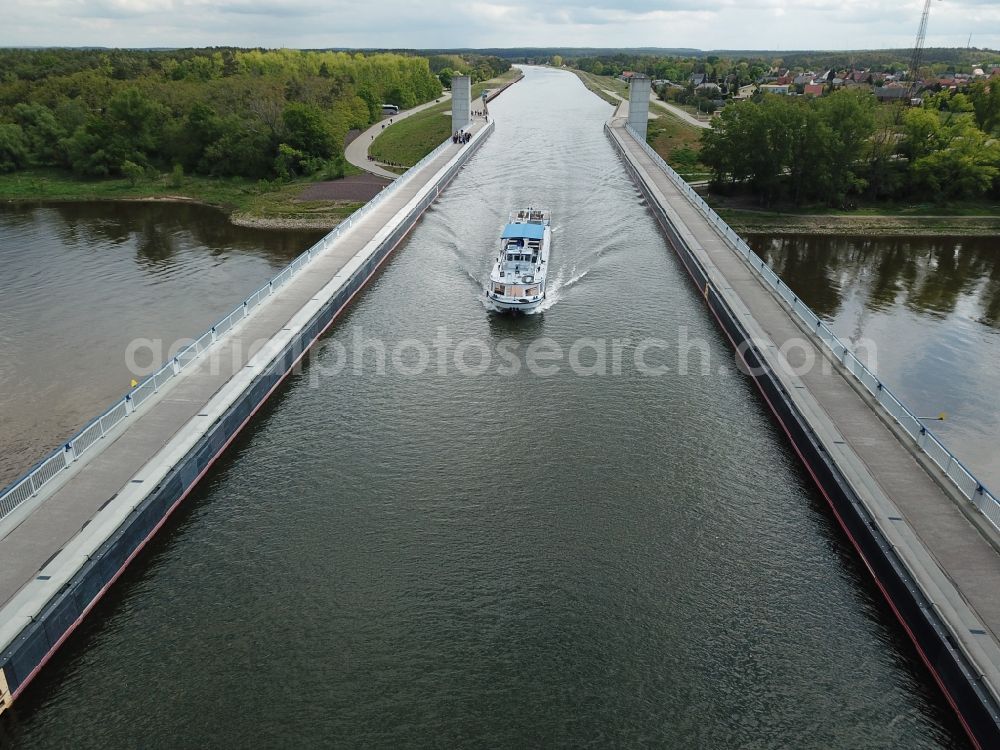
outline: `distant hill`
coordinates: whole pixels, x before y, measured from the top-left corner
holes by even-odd
[[[781,60],[787,67],[864,67],[897,63],[905,64],[909,61],[912,49],[908,48],[863,50],[744,50],[642,47],[634,48],[523,47],[519,48],[478,48],[402,50],[386,50],[401,52],[411,51],[421,54],[466,54],[470,53],[495,56],[515,61],[535,60],[544,61],[557,54],[565,58],[597,57],[608,58],[620,56],[631,58],[645,56],[695,58],[702,59],[711,56],[733,59]],[[923,59],[925,64],[940,63],[962,65],[981,63],[1000,62],[1000,51],[987,48],[957,48],[931,47],[924,50]]]

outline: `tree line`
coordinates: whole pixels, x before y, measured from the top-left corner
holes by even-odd
[[[953,200],[1000,196],[1000,86],[980,81],[963,94],[945,92],[929,97],[923,107],[880,106],[868,92],[842,90],[821,98],[770,95],[728,105],[702,136],[701,161],[713,171],[715,187],[724,190],[738,184],[747,186],[764,206],[780,200],[798,204],[822,202],[838,208],[864,198],[875,200]]]
[[[93,178],[170,171],[212,176],[269,179],[320,173],[333,177],[344,174],[343,149],[347,132],[370,125],[381,117],[383,102],[406,108],[440,97],[442,88],[426,57],[398,54],[225,48],[160,51],[118,50],[0,50],[0,172],[51,166]]]

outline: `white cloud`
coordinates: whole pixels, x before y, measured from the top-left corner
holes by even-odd
[[[890,3],[885,0],[686,0],[520,0],[455,2],[440,0],[373,0],[367,3],[336,0],[3,0],[4,25],[0,30],[0,45],[168,47],[212,45],[314,47],[395,47],[426,48],[545,46],[648,46],[717,49],[856,49],[912,46],[923,0]],[[971,32],[974,46],[1000,48],[1000,9],[994,0],[946,0],[933,5],[927,38],[927,46],[964,46]]]

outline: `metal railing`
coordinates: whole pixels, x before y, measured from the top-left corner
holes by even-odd
[[[0,492],[0,520],[34,495],[50,481],[96,445],[114,428],[134,413],[165,384],[178,375],[214,343],[226,335],[266,299],[287,283],[314,258],[403,185],[426,164],[436,158],[452,145],[449,139],[433,150],[293,261],[265,284],[251,294],[238,306],[157,370],[133,388],[107,410],[90,422],[80,431]]]
[[[1000,501],[933,433],[869,368],[864,365],[818,316],[790,290],[788,286],[702,198],[690,185],[657,154],[631,126],[625,125],[627,131],[693,206],[698,209],[735,252],[742,256],[770,288],[777,293],[844,367],[873,397],[878,404],[907,434],[917,447],[934,461],[958,490],[1000,530]]]

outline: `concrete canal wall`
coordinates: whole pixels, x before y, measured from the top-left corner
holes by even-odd
[[[863,461],[848,448],[881,437],[896,442],[891,429],[859,439],[846,433],[826,415],[822,398],[811,398],[809,381],[791,376],[775,357],[783,342],[770,339],[735,289],[760,295],[756,310],[771,308],[769,314],[788,316],[756,280],[751,267],[734,264],[723,274],[713,261],[736,255],[717,239],[720,231],[678,201],[685,201],[653,171],[661,168],[626,129],[622,106],[605,128],[624,164],[718,324],[740,355],[758,390],[864,564],[972,740],[979,747],[1000,747],[1000,656],[996,636],[996,612],[990,601],[999,582],[993,526],[963,497],[956,497],[939,469],[911,451],[902,454],[916,460],[909,463],[914,496],[937,493],[922,515],[881,489],[893,483],[877,473],[878,460]],[[951,524],[956,530],[948,546],[961,542],[967,559],[959,559],[960,570],[949,570],[943,549],[926,547],[923,537],[934,538],[918,526],[924,515],[938,525]],[[844,410],[861,408],[875,414],[859,390],[840,403]],[[906,446],[874,442],[874,450],[888,453]],[[833,360],[830,383],[842,376]],[[970,518],[974,523],[955,522],[954,516]],[[798,333],[808,342],[810,333],[799,329]],[[979,575],[966,577],[967,570]]]
[[[125,468],[124,475],[132,477],[108,498],[69,541],[52,532],[50,555],[4,603],[0,612],[0,711],[8,707],[125,569],[315,342],[363,287],[432,203],[493,130],[493,122],[477,129],[471,142],[463,147],[445,143],[412,178],[422,183],[411,198],[401,188],[378,208],[388,213],[384,221],[370,211],[366,222],[324,247],[323,254],[336,252],[338,243],[354,242],[362,247],[345,262],[331,265],[332,278],[322,280],[319,293],[312,286],[297,290],[291,284],[267,303],[284,324],[220,389],[208,383],[207,401],[199,401],[198,414],[179,429],[167,429],[153,461]],[[71,504],[74,484],[82,482],[85,472],[66,471],[67,477],[53,480],[49,498],[41,497],[32,502],[42,508],[57,493],[67,494]],[[26,530],[30,515],[7,532],[2,541],[13,543]],[[171,408],[169,399],[152,405],[146,415]],[[188,386],[182,373],[169,388],[180,390]],[[108,454],[129,437],[125,434],[102,451]],[[313,261],[303,273],[320,273],[320,264]],[[238,325],[247,326],[255,319],[250,316]],[[388,203],[396,197],[399,210]],[[281,303],[286,303],[287,314],[281,312]],[[287,296],[297,291],[302,299]],[[30,513],[38,508],[18,509]]]

